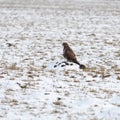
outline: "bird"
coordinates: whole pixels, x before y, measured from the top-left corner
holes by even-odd
[[[77,59],[75,54],[68,44],[69,43],[65,42],[61,45],[63,45],[63,54],[64,58],[68,59],[66,60],[74,63],[75,63],[79,65],[80,69],[85,69],[86,68],[85,65],[79,63]]]

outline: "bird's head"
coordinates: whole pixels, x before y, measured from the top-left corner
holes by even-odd
[[[64,46],[62,47],[68,47],[69,46],[68,43],[64,42],[62,45]]]

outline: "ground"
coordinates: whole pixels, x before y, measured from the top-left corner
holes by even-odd
[[[72,0],[64,1],[53,0],[49,1],[41,2],[37,0],[37,3],[31,2],[31,4],[19,3],[19,2],[12,4],[0,0],[0,66],[0,119],[3,120],[76,120],[120,120],[120,1],[116,0],[112,2],[111,0],[95,0],[97,1],[89,0],[84,1],[82,0],[76,0],[73,2]],[[86,66],[86,70],[79,69],[79,66],[73,63],[69,63],[65,67],[63,61],[66,61],[63,56],[63,50],[62,43],[64,42],[68,42],[70,46],[74,51],[77,57],[78,61]]]

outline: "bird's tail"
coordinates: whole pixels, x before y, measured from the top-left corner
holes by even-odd
[[[86,68],[85,65],[81,64],[77,61],[74,61],[74,63],[78,64],[80,68],[81,69],[85,69]]]

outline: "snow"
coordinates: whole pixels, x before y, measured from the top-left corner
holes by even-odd
[[[19,0],[17,0],[15,4],[10,4],[11,1],[7,2],[7,1],[0,0],[0,66],[0,120],[47,120],[100,120],[120,120],[120,13],[119,15],[120,7],[120,1],[105,0],[85,0],[87,1],[80,0],[76,0],[73,2],[72,0],[64,1],[53,0],[51,1],[47,0],[44,4],[44,1],[31,1],[29,6],[23,2],[20,4]],[[70,62],[64,62],[66,61],[63,57],[63,50],[62,43],[67,41],[68,43],[74,51],[79,62],[87,66],[85,70],[80,69],[78,65]]]

